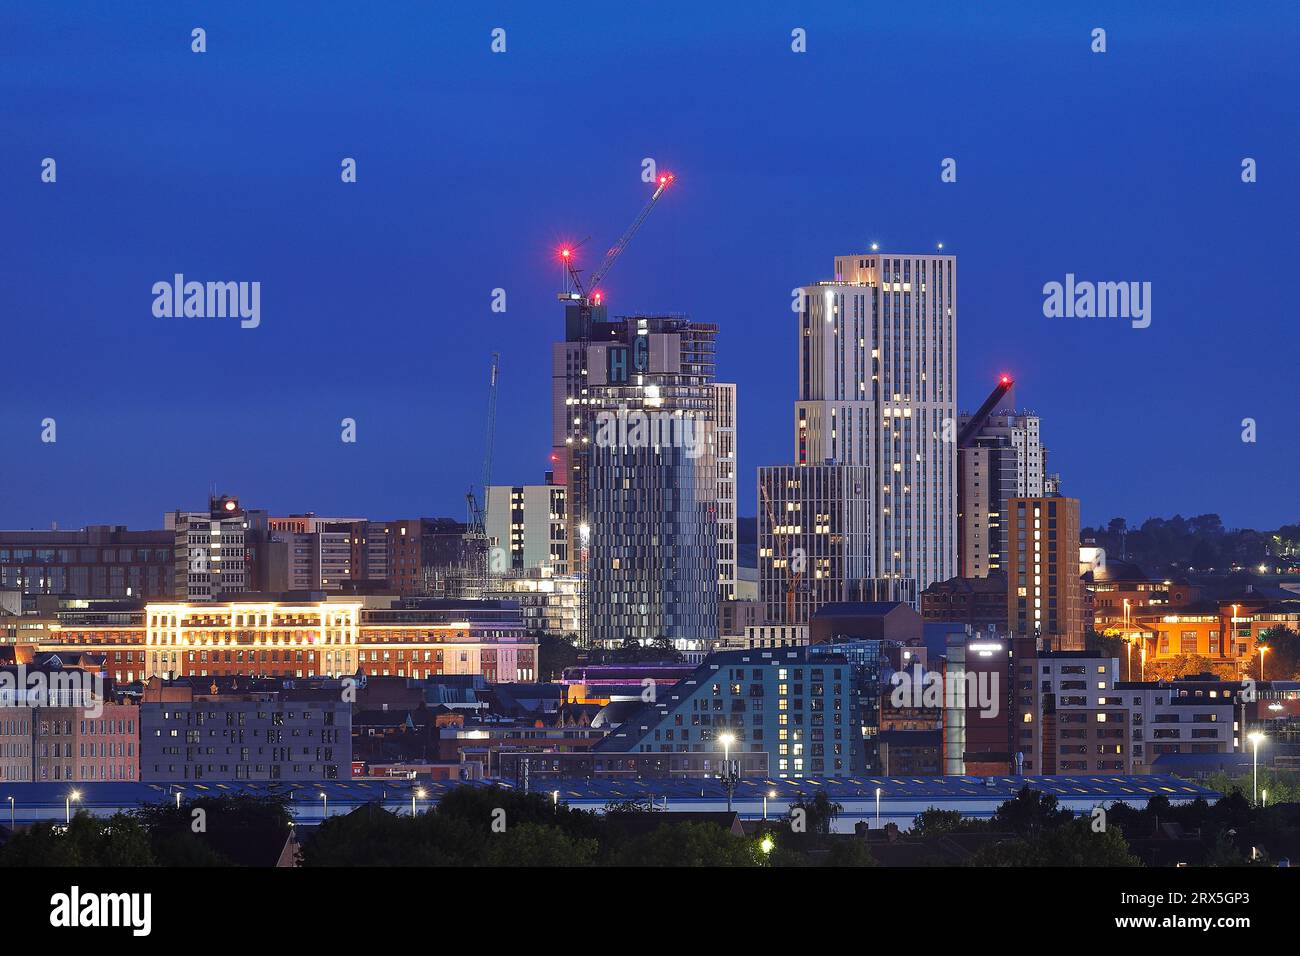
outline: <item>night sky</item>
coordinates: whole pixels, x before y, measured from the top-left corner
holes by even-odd
[[[938,241],[959,258],[959,405],[973,410],[1002,371],[1016,375],[1020,402],[1041,414],[1050,467],[1082,502],[1085,522],[1217,511],[1229,526],[1271,527],[1300,518],[1296,303],[1299,6],[1288,2],[1092,4],[1090,13],[1049,12],[1045,3],[786,3],[110,3],[9,4],[0,15],[0,288],[5,390],[0,412],[0,527],[159,526],[165,509],[202,507],[210,484],[256,508],[389,518],[464,513],[464,491],[481,476],[490,352],[502,353],[494,482],[540,482],[549,450],[550,342],[562,336],[556,244],[585,237],[589,268],[649,197],[640,175],[644,156],[680,177],[604,283],[611,311],[676,310],[719,325],[719,378],[740,384],[741,514],[755,513],[755,467],[789,461],[796,372],[791,288],[830,276],[835,254],[932,251]],[[151,286],[179,272],[194,280],[262,282],[261,327],[242,330],[235,319],[154,318]],[[1044,318],[1042,286],[1070,272],[1082,279],[1151,281],[1153,321]],[[357,419],[358,443],[340,442],[341,418]],[[340,182],[342,158],[358,160],[358,183]],[[1107,53],[1090,52],[1092,27],[1107,29]],[[1258,183],[1241,183],[1242,158],[1258,161]],[[207,29],[207,53],[190,52],[193,27]],[[490,52],[492,28],[506,28],[507,53]],[[42,158],[57,160],[57,183],[40,182]],[[939,181],[944,157],[957,159],[957,183]],[[793,28],[807,30],[807,54],[790,51]],[[57,420],[57,443],[41,443],[43,418]],[[491,312],[492,289],[506,289],[507,313]],[[1244,417],[1257,420],[1258,442],[1241,441]]]

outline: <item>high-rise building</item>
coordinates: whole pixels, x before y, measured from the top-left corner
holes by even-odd
[[[1006,509],[1011,497],[1048,497],[1059,483],[1046,474],[1046,449],[1041,445],[1039,416],[1028,411],[1016,411],[1014,387],[1005,375],[989,400],[975,415],[965,414],[960,417],[958,458],[959,576],[978,579],[1005,568],[1008,560]]]
[[[243,509],[237,498],[230,496],[211,496],[208,512],[170,512],[164,515],[164,527],[174,535],[175,597],[193,601],[220,600],[223,595],[262,590],[266,546],[269,534],[267,512]]]
[[[537,485],[509,486],[489,486],[487,493],[487,536],[502,550],[503,566],[498,569],[500,573],[512,573],[544,568],[556,576],[566,576],[569,572],[566,511],[566,490],[564,486],[548,483]]]
[[[758,549],[760,597],[768,623],[807,624],[816,610],[825,604],[862,598],[861,585],[869,578],[870,558],[869,469],[863,466],[829,464],[760,467],[758,476],[760,500]]]
[[[737,485],[736,481],[738,458],[737,435],[737,389],[735,384],[715,384],[714,389],[716,404],[715,413],[718,533],[718,576],[720,601],[735,601],[738,581],[737,543]]]
[[[1073,498],[1015,497],[1008,504],[1008,539],[1010,551],[1008,570],[1008,624],[1015,636],[1040,639],[1053,651],[1082,651],[1085,647],[1084,592],[1078,561],[1080,520],[1079,501]]]
[[[956,257],[940,255],[873,254],[835,257],[835,280],[802,287],[797,298],[799,390],[795,406],[794,469],[760,469],[760,486],[769,496],[759,509],[760,592],[769,610],[788,607],[790,588],[794,589],[795,620],[783,623],[802,623],[825,600],[903,600],[916,606],[920,592],[932,582],[953,576],[956,565],[956,489],[954,444],[947,433],[955,429]],[[792,562],[792,575],[783,574],[778,564]],[[834,504],[826,495],[849,497]]]
[[[582,641],[600,644],[663,638],[688,645],[717,638],[719,597],[718,416],[719,399],[713,373],[716,326],[674,316],[637,316],[608,320],[603,307],[568,307],[565,342],[556,344],[553,353],[554,461],[566,487],[567,540],[577,546],[573,570],[584,580]]]

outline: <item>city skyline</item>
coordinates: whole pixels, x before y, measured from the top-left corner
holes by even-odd
[[[718,327],[718,380],[738,384],[738,513],[757,515],[756,467],[789,459],[784,423],[797,383],[788,360],[790,290],[824,273],[825,260],[878,244],[882,252],[944,251],[962,259],[965,318],[958,336],[958,411],[973,411],[1001,372],[1016,377],[1024,406],[1038,413],[1066,494],[1081,499],[1084,523],[1218,511],[1227,525],[1270,528],[1296,519],[1283,510],[1300,452],[1286,408],[1290,328],[1284,286],[1236,278],[1286,272],[1285,209],[1296,205],[1282,157],[1295,153],[1295,129],[1270,91],[1294,79],[1283,31],[1201,7],[1114,8],[1066,19],[1025,8],[996,17],[946,4],[923,29],[902,11],[760,12],[739,22],[722,12],[669,7],[653,19],[591,4],[584,29],[600,39],[583,59],[563,56],[565,25],[524,9],[505,16],[509,52],[491,56],[486,15],[450,11],[437,34],[415,35],[342,6],[305,23],[275,11],[228,13],[183,5],[170,12],[84,19],[85,8],[16,14],[0,81],[18,95],[3,163],[12,254],[2,267],[12,355],[57,348],[58,362],[11,364],[11,399],[0,422],[8,466],[0,480],[0,527],[156,526],[160,511],[194,506],[213,486],[278,513],[460,516],[464,490],[481,475],[490,352],[503,354],[493,484],[538,484],[550,449],[544,351],[560,330],[558,243],[594,237],[581,249],[589,269],[646,197],[641,161],[650,156],[680,179],[608,281],[610,315],[680,312]],[[179,273],[200,281],[261,282],[260,323],[154,317],[152,286]],[[1152,324],[1044,316],[1043,284],[1067,280],[1151,282]],[[858,82],[889,128],[847,119],[820,92],[827,82]],[[575,96],[595,130],[578,152],[547,106]],[[1126,442],[1155,462],[1187,461],[1193,448],[1210,452],[1181,469],[1122,464],[1113,449]],[[1106,55],[1064,56],[1087,39],[1094,19],[1110,32]],[[905,101],[951,103],[938,128]],[[202,58],[189,52],[188,34],[202,20],[211,42]],[[834,130],[821,149],[802,149],[801,129]],[[791,27],[807,29],[807,59],[789,53]],[[136,63],[136,72],[107,71],[109,50]],[[356,157],[357,183],[339,181],[341,158]],[[234,434],[254,454],[232,455],[218,436]],[[339,442],[341,419],[357,421],[357,444]],[[1241,182],[1242,157],[1258,161],[1258,182]],[[57,182],[41,182],[42,158],[58,160]],[[1257,442],[1241,441],[1243,418],[1258,422]],[[57,421],[57,443],[40,441],[45,418]],[[490,311],[496,288],[507,292],[506,313]],[[358,68],[382,49],[386,71]],[[955,158],[956,182],[941,181],[944,159]]]

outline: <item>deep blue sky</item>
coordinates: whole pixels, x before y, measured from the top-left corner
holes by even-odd
[[[930,251],[938,240],[959,259],[959,388],[962,407],[976,407],[1000,371],[1016,374],[1021,402],[1042,413],[1051,466],[1082,501],[1085,521],[1218,511],[1229,525],[1271,526],[1300,518],[1296,303],[1299,7],[1286,2],[1089,4],[1090,13],[1050,12],[1048,3],[905,3],[127,3],[9,4],[0,15],[0,305],[5,390],[0,410],[0,528],[115,522],[158,527],[164,509],[200,506],[211,482],[273,512],[464,515],[463,491],[481,472],[489,352],[503,353],[494,481],[537,482],[546,466],[549,438],[549,343],[561,334],[555,241],[589,235],[592,255],[609,245],[647,198],[639,161],[650,155],[681,177],[605,283],[612,310],[681,310],[720,325],[719,376],[740,383],[741,513],[754,514],[754,468],[790,460],[795,369],[791,287],[830,276],[834,255],[866,250]],[[154,319],[150,286],[179,271],[194,279],[262,281],[262,327],[242,331],[234,320]],[[1064,276],[1153,282],[1153,325],[1140,331],[1119,320],[1044,319],[1041,286]],[[359,444],[339,442],[343,416],[359,420]],[[359,160],[359,183],[339,182],[343,156]],[[1108,29],[1108,53],[1090,53],[1090,29]],[[208,29],[208,53],[190,53],[192,27]],[[1240,183],[1244,156],[1258,159],[1259,183]],[[38,180],[44,156],[58,160],[58,184]],[[958,159],[958,183],[940,183],[940,161]],[[808,53],[790,52],[791,28],[808,30]],[[40,420],[57,419],[58,443],[40,443]],[[489,311],[492,288],[508,290],[508,313]],[[508,53],[492,55],[489,32],[506,28]],[[1257,419],[1259,442],[1242,443],[1240,420]]]

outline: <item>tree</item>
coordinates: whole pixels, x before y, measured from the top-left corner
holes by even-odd
[[[830,834],[833,821],[843,809],[842,805],[831,800],[824,790],[818,790],[814,796],[810,798],[802,795],[795,801],[790,804],[790,819],[794,819],[796,810],[803,810],[807,833],[823,836]]]
[[[144,805],[132,815],[148,833],[154,855],[162,866],[266,866],[286,843],[292,822],[288,794],[232,794],[200,797],[185,802],[179,808],[169,801]]]
[[[1148,661],[1145,666],[1145,676],[1147,680],[1162,680],[1169,681],[1179,677],[1209,673],[1226,680],[1234,680],[1239,677],[1238,668],[1235,663],[1215,661],[1201,655],[1182,654],[1171,657]]]
[[[589,866],[595,863],[600,849],[596,839],[569,838],[559,827],[530,823],[525,823],[506,828],[504,832],[489,839],[483,861],[484,865],[529,867],[546,866]]]
[[[543,681],[554,681],[560,678],[565,668],[575,666],[579,661],[579,652],[571,637],[565,637],[543,634],[538,639],[538,674]]]
[[[628,841],[619,854],[616,863],[627,866],[710,866],[760,866],[765,864],[765,857],[757,839],[737,836],[716,824],[701,822],[680,822],[661,825],[654,830]]]
[[[1128,843],[1118,827],[1107,827],[1103,832],[1094,832],[1090,819],[1083,817],[1067,820],[1039,831],[1026,838],[1007,841],[979,850],[970,863],[976,866],[1082,867],[1133,867],[1141,865],[1141,861],[1130,853]]]
[[[49,866],[114,867],[153,866],[155,862],[146,829],[130,814],[119,813],[103,821],[83,810],[77,813],[66,826],[50,821],[38,823],[24,831],[15,833],[0,851],[0,866],[44,867]]]
[[[924,839],[949,833],[988,829],[985,821],[964,818],[958,810],[946,810],[930,807],[915,818],[909,832],[912,836]]]
[[[1287,626],[1276,626],[1261,633],[1259,645],[1268,649],[1263,664],[1263,670],[1266,680],[1284,680],[1295,679],[1300,673],[1300,635]],[[1250,675],[1259,677],[1259,657],[1258,652],[1252,662]]]
[[[1012,799],[1001,804],[995,812],[990,825],[991,830],[1010,832],[1022,835],[1028,835],[1060,826],[1073,817],[1070,811],[1058,808],[1057,798],[1053,795],[1034,790],[1026,784]]]
[[[869,867],[878,865],[865,841],[854,836],[840,838],[833,840],[824,862],[825,867]]]

